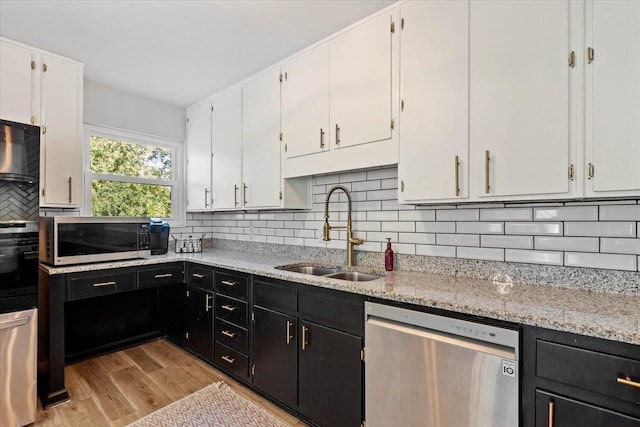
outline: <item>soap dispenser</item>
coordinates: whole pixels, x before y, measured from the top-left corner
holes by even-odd
[[[386,238],[387,240],[387,246],[385,252],[385,270],[387,271],[391,271],[393,270],[393,266],[394,260],[393,251],[391,247],[391,238]]]

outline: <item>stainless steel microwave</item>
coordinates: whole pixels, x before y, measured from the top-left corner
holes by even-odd
[[[92,217],[55,216],[51,217],[40,217],[39,242],[40,261],[53,265],[65,265],[142,258],[150,255],[150,241],[149,218],[139,217]]]

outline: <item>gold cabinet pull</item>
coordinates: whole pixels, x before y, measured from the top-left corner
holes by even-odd
[[[321,127],[320,129],[320,147],[323,148],[324,148],[325,144],[324,143],[324,135],[325,133],[323,129]]]
[[[114,281],[110,281],[108,282],[95,283],[94,282],[93,287],[97,287],[108,286],[116,285],[116,282]]]
[[[236,307],[231,305],[223,305],[222,308],[226,310],[231,312],[235,311]]]
[[[193,273],[192,276],[197,278],[200,279],[205,277],[205,275],[196,273]]]
[[[154,276],[156,279],[172,277],[174,275],[171,273],[167,273],[165,274],[157,274]]]
[[[223,356],[220,358],[227,362],[231,364],[233,364],[235,360],[235,359],[232,358],[228,356]]]
[[[587,54],[588,64],[591,64],[594,60],[594,50],[592,47],[588,47],[587,50]]]
[[[568,172],[568,176],[571,181],[573,181],[575,178],[575,173],[574,169],[575,169],[573,164],[572,163],[569,167]]]
[[[568,60],[569,67],[574,68],[575,68],[575,51],[571,51],[569,55]]]
[[[248,187],[246,183],[243,183],[243,205],[246,206],[247,204],[246,196],[247,194],[247,189]]]
[[[72,177],[69,177],[68,180],[68,202],[71,203],[72,203]]]
[[[548,406],[548,427],[553,427],[554,421],[554,403],[553,401],[549,401]]]
[[[593,164],[592,163],[588,163],[587,168],[587,173],[588,179],[592,179],[594,176],[595,169]]]
[[[456,155],[455,158],[455,194],[456,196],[460,196],[459,173],[459,168],[460,164],[459,160],[459,156]]]
[[[286,343],[289,344],[290,344],[291,340],[293,337],[291,334],[291,326],[293,326],[293,322],[289,321],[287,321],[286,324]]]
[[[220,282],[225,285],[230,286],[232,287],[236,285],[237,283],[233,281],[223,280]]]
[[[234,206],[238,206],[237,194],[239,189],[239,187],[238,186],[234,184]]]
[[[212,307],[209,303],[212,298],[212,295],[208,294],[206,294],[205,297],[205,312],[209,312],[209,311]]]
[[[309,328],[303,325],[301,329],[302,333],[301,348],[303,350],[305,350],[307,345],[309,344],[307,340],[307,333],[309,329]]]
[[[340,128],[338,124],[336,124],[335,127],[335,137],[336,145],[339,145],[340,143]]]
[[[234,338],[236,334],[232,332],[224,330],[221,333],[226,336],[232,338]]]
[[[489,195],[491,189],[490,184],[490,151],[486,149],[485,154],[485,193]]]
[[[633,387],[640,388],[640,382],[634,381],[628,376],[624,377],[626,378],[621,378],[619,377],[616,379],[617,383],[627,385]]]

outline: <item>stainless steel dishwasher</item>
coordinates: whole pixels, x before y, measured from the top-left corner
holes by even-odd
[[[384,426],[466,427],[517,427],[519,422],[519,331],[373,303],[366,302],[365,307],[365,383],[366,427]]]

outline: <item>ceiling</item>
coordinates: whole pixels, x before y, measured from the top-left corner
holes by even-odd
[[[133,1],[123,0],[62,1],[54,0],[0,0],[0,35],[30,45],[84,62],[86,79],[167,103],[184,107],[232,85],[390,4],[394,0],[270,0],[180,1],[158,0]]]

